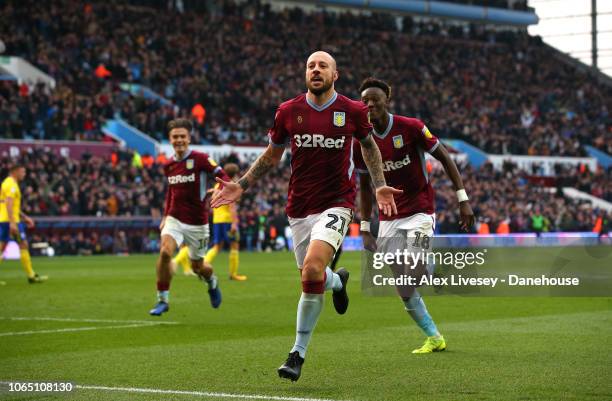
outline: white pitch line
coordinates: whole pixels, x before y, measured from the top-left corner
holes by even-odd
[[[0,320],[28,321],[53,321],[66,322],[70,322],[97,323],[126,323],[149,324],[178,324],[178,322],[168,321],[137,320],[117,320],[95,319],[88,319],[66,318],[42,317],[1,317],[0,315]]]
[[[277,396],[253,394],[238,394],[214,392],[202,391],[165,390],[161,389],[139,388],[114,387],[82,385],[75,385],[76,389],[89,390],[109,391],[135,393],[163,394],[178,395],[187,395],[204,397],[217,398],[239,399],[254,400],[290,401],[341,401],[332,399],[310,398]]]
[[[145,327],[157,325],[158,324],[154,322],[144,324],[132,324],[126,325],[104,326],[83,327],[71,328],[58,329],[40,330],[28,331],[16,332],[8,332],[0,333],[0,337],[7,336],[27,335],[38,334],[59,333],[68,332],[91,331],[95,330],[114,329],[132,328],[139,327]]]

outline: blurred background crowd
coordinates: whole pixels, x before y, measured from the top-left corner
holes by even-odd
[[[304,91],[303,63],[312,49],[327,49],[337,58],[340,75],[337,91],[357,99],[360,80],[373,75],[392,83],[392,112],[422,119],[438,137],[461,139],[491,154],[584,156],[588,144],[612,155],[612,88],[597,83],[587,72],[559,61],[554,51],[524,31],[374,13],[370,15],[319,11],[307,13],[297,8],[278,11],[255,0],[241,2],[185,0],[178,2],[123,1],[7,0],[0,2],[0,38],[8,54],[22,57],[56,79],[56,87],[0,80],[0,138],[113,141],[102,132],[106,119],[119,117],[159,141],[165,141],[165,124],[174,117],[190,117],[195,121],[194,144],[264,145],[278,104]],[[119,149],[109,160],[87,155],[77,160],[40,149],[19,156],[29,172],[23,184],[24,211],[34,216],[161,217],[166,186],[160,160]],[[478,222],[474,230],[482,233],[584,231],[604,228],[610,218],[588,202],[567,197],[561,187],[574,187],[604,200],[612,201],[611,171],[592,171],[584,165],[570,168],[556,165],[554,177],[544,181],[508,162],[500,171],[487,164],[477,169],[465,164],[461,169]],[[243,198],[239,211],[242,247],[249,249],[275,248],[288,234],[284,208],[290,171],[286,162]],[[156,250],[158,231],[146,227],[102,233],[84,230],[36,233],[33,240],[48,240],[62,255]],[[437,233],[458,233],[456,196],[442,170],[435,163],[430,167],[436,193]],[[140,84],[158,93],[156,98],[129,89],[128,84]],[[0,172],[3,178],[13,160],[2,154]],[[235,162],[246,168],[235,155],[220,162]],[[516,1],[512,7],[526,10],[525,1]]]
[[[524,32],[492,30],[476,24],[465,26],[381,14],[365,15],[318,12],[308,14],[297,8],[274,13],[268,5],[253,1],[187,2],[190,12],[154,8],[165,4],[139,1],[115,2],[90,1],[86,3],[67,1],[8,0],[0,3],[0,34],[9,54],[23,56],[54,77],[58,84],[53,91],[34,86],[9,84],[0,85],[0,129],[7,137],[49,139],[101,139],[103,119],[118,115],[151,136],[163,141],[165,123],[173,116],[194,114],[197,124],[195,143],[264,144],[277,104],[304,91],[302,62],[311,49],[322,48],[334,53],[340,70],[339,91],[354,98],[361,79],[371,75],[387,79],[392,85],[392,111],[420,118],[441,137],[463,139],[490,153],[572,156],[584,156],[586,143],[612,154],[611,88],[597,84],[586,73],[558,61],[550,49]],[[172,103],[136,96],[120,88],[124,83],[144,84]]]
[[[5,177],[11,164],[16,161],[23,164],[27,170],[27,176],[22,185],[25,212],[35,217],[49,216],[144,217],[162,218],[166,186],[162,166],[154,160],[150,163],[142,163],[130,151],[118,151],[108,159],[86,155],[80,160],[54,155],[49,150],[39,149],[29,153],[22,153],[19,159],[2,158],[0,162],[0,174]],[[551,232],[562,231],[571,232],[592,231],[600,218],[607,222],[610,217],[596,209],[590,202],[573,199],[564,195],[562,187],[570,186],[612,202],[612,182],[609,171],[591,171],[585,166],[562,170],[545,186],[533,182],[534,176],[510,163],[506,163],[500,172],[489,163],[476,170],[467,164],[460,166],[465,185],[469,190],[471,204],[479,220],[472,232],[489,233]],[[276,249],[287,245],[285,240],[289,235],[287,218],[284,211],[290,174],[289,157],[280,166],[260,181],[253,189],[244,195],[239,205],[240,235],[243,249],[251,250]],[[61,252],[70,254],[130,251],[148,252],[157,250],[158,231],[155,226],[126,231],[117,230],[101,235],[94,230],[59,230],[58,234],[48,234],[43,238]],[[458,206],[452,184],[438,164],[433,160],[429,165],[436,194],[437,234],[459,233]],[[219,163],[238,163],[244,172],[249,165],[231,155]],[[543,227],[533,226],[538,216],[542,216]],[[356,223],[362,218],[357,211]]]

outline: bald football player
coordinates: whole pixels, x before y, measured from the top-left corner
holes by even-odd
[[[310,339],[323,307],[325,290],[332,291],[335,310],[343,315],[348,307],[347,282],[350,274],[343,268],[334,273],[328,266],[342,243],[353,217],[356,194],[355,177],[352,149],[353,137],[359,141],[364,160],[369,169],[376,192],[377,204],[386,215],[397,213],[393,195],[401,192],[385,185],[380,153],[371,135],[372,127],[369,121],[367,108],[363,103],[349,99],[335,91],[335,83],[339,76],[334,57],[323,51],[316,51],[309,56],[305,65],[305,79],[307,92],[283,103],[277,109],[273,125],[269,132],[269,145],[238,183],[219,181],[224,184],[223,189],[214,195],[211,202],[212,208],[234,202],[263,176],[278,164],[287,145],[291,147],[291,173],[286,210],[293,235],[295,256],[301,279],[302,292],[297,309],[296,339],[287,359],[278,370],[279,377],[295,381],[299,379]]]

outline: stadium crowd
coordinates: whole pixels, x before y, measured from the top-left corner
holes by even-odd
[[[38,149],[28,153],[21,153],[19,159],[13,160],[5,155],[0,159],[0,175],[5,176],[11,163],[19,162],[27,168],[27,176],[22,184],[23,200],[23,211],[33,216],[150,216],[158,220],[162,215],[166,185],[161,165],[157,163],[145,164],[135,163],[132,152],[120,151],[110,161],[85,155],[80,161],[55,155],[48,150]],[[559,170],[552,188],[533,184],[527,172],[507,163],[499,172],[489,163],[478,169],[460,166],[479,225],[474,229],[483,232],[484,223],[490,232],[577,231],[592,231],[601,212],[588,202],[575,200],[563,195],[561,186],[571,186],[612,202],[612,181],[609,172],[600,171],[592,172],[585,168]],[[263,179],[255,188],[244,195],[239,205],[240,231],[243,248],[252,251],[286,245],[287,230],[288,222],[284,210],[290,171],[288,158],[281,166]],[[57,252],[70,254],[111,252],[116,253],[154,251],[158,245],[159,232],[155,229],[142,229],[99,233],[93,230],[56,231],[44,239],[53,245]],[[459,233],[456,198],[450,182],[440,169],[433,168],[432,179],[436,194],[437,233]],[[220,163],[232,162],[240,164],[243,170],[249,167],[232,154]],[[541,214],[543,227],[534,227],[533,223]],[[40,233],[35,232],[41,241]]]
[[[4,139],[15,138],[69,140],[104,140],[104,135],[101,131],[105,118],[113,116],[112,109],[109,105],[106,97],[102,96],[93,97],[77,96],[64,85],[53,91],[41,84],[30,86],[24,83],[18,86],[11,81],[0,81],[0,137]]]
[[[278,103],[303,91],[302,59],[314,48],[326,48],[336,56],[340,70],[339,91],[356,98],[359,81],[372,74],[393,83],[392,111],[423,119],[438,136],[464,139],[490,153],[572,156],[584,156],[586,143],[612,154],[612,89],[598,83],[585,73],[559,60],[540,40],[519,31],[488,30],[482,25],[460,25],[381,14],[365,15],[324,12],[306,13],[297,8],[278,11],[256,1],[185,2],[182,10],[156,10],[143,1],[101,2],[10,0],[0,4],[0,37],[7,46],[7,54],[22,56],[57,79],[57,88],[48,92],[36,86],[23,88],[11,83],[0,85],[0,132],[7,137],[29,137],[51,139],[100,139],[103,120],[117,114],[156,139],[163,139],[164,123],[176,114],[189,115],[199,104],[195,142],[245,144],[263,143]],[[122,91],[119,84],[125,82],[143,84],[173,102],[173,106]]]
[[[86,156],[80,160],[59,156],[43,149],[39,149],[29,153],[21,153],[19,162],[26,167],[27,173],[22,190],[24,201],[23,212],[35,216],[151,216],[158,219],[163,211],[165,183],[162,167],[156,164],[149,169],[132,165],[132,154],[122,151],[115,162],[97,157]],[[0,167],[5,177],[11,160],[3,157]]]
[[[609,220],[610,216],[594,207],[591,202],[571,198],[563,194],[563,187],[573,187],[608,201],[612,201],[612,187],[611,174],[602,170],[592,172],[583,166],[572,169],[564,169],[553,181],[554,186],[548,187],[536,181],[525,171],[510,163],[506,163],[501,170],[494,169],[492,164],[485,164],[477,170],[468,165],[461,167],[462,176],[470,197],[470,203],[479,221],[474,230],[481,233],[562,232],[594,231],[599,217]],[[432,183],[436,191],[436,208],[438,232],[443,233],[457,232],[457,203],[452,184],[440,169],[433,173]]]

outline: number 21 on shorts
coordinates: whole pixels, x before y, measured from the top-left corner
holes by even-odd
[[[347,219],[343,216],[339,216],[330,213],[326,215],[331,219],[325,226],[325,227],[333,230],[338,232],[342,235],[346,234],[345,233],[345,229],[347,225]],[[340,219],[341,223],[341,224],[339,228],[335,225]]]

